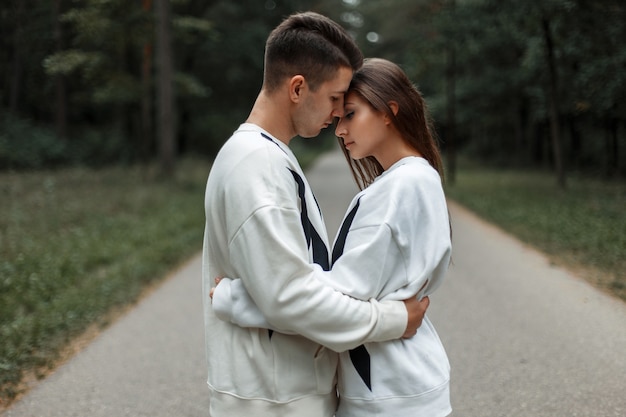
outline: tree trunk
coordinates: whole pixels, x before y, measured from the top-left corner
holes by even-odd
[[[140,160],[146,162],[149,158],[151,146],[153,142],[152,97],[152,82],[151,78],[152,64],[152,44],[149,42],[143,46],[142,69],[141,76],[142,88],[141,111],[141,128],[139,148]],[[152,0],[142,0],[143,10],[148,14],[152,8]]]
[[[582,140],[580,131],[577,125],[575,116],[571,115],[567,118],[570,133],[571,141],[571,154],[567,156],[572,166],[575,170],[581,168],[581,157],[583,153],[582,148]]]
[[[518,108],[518,124],[519,136],[517,146],[517,151],[521,156],[521,160],[525,163],[533,161],[532,148],[533,150],[532,141],[532,134],[533,126],[530,119],[530,114],[528,100],[526,97],[519,97]]]
[[[606,149],[607,160],[606,169],[606,176],[609,178],[618,177],[619,171],[619,158],[618,135],[618,118],[610,118],[607,122]]]
[[[67,140],[67,93],[65,76],[57,74],[55,82],[56,92],[55,121],[55,125],[57,137],[63,140]],[[63,35],[60,17],[62,12],[62,0],[55,0],[54,5],[54,12],[53,16],[54,20],[54,34],[57,52],[63,51],[64,47],[63,42]]]
[[[170,0],[155,0],[156,24],[157,70],[157,80],[156,84],[157,96],[159,147],[159,158],[161,169],[161,173],[166,176],[173,174],[175,155],[174,100],[173,91],[173,68],[172,59],[170,22],[171,18]]]
[[[12,113],[17,114],[19,109],[19,98],[21,95],[21,90],[23,75],[22,50],[23,50],[23,20],[25,8],[25,2],[22,0],[18,0],[15,9],[15,29],[13,41],[13,54],[12,71],[10,87],[9,108]]]
[[[450,184],[454,184],[456,180],[457,162],[456,131],[456,109],[455,105],[456,89],[456,55],[454,39],[451,39],[447,46],[446,92],[446,100],[447,104],[446,113],[446,135],[445,139],[447,154],[448,165],[447,180]],[[449,0],[451,13],[454,17],[455,9],[455,0]]]
[[[549,92],[549,111],[551,138],[554,162],[554,166],[557,177],[557,183],[560,188],[566,188],[565,175],[563,161],[560,131],[560,116],[558,106],[558,83],[554,53],[554,48],[549,19],[545,15],[542,19],[542,25],[546,51],[546,57],[549,69],[549,81],[550,85]]]

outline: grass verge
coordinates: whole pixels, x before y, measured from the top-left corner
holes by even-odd
[[[626,301],[626,230],[626,184],[622,182],[609,182],[573,176],[569,176],[567,190],[558,189],[555,178],[549,173],[493,169],[463,166],[458,172],[456,183],[446,187],[447,195],[456,201],[545,253],[557,264],[573,270],[579,275],[599,287],[621,298]]]
[[[97,170],[78,168],[32,173],[0,173],[0,354],[0,406],[8,404],[20,392],[20,381],[27,372],[42,375],[55,363],[61,350],[93,324],[105,325],[110,310],[133,303],[145,287],[167,275],[170,270],[201,249],[204,224],[203,201],[205,182],[211,164],[199,160],[181,161],[174,179],[158,180],[154,167],[112,168]]]

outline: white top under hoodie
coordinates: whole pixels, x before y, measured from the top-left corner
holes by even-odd
[[[254,124],[243,124],[224,145],[215,159],[207,183],[205,201],[206,222],[203,249],[203,292],[206,350],[210,399],[210,415],[214,417],[287,416],[311,417],[332,416],[336,407],[336,371],[338,355],[320,345],[339,351],[355,348],[365,342],[397,339],[403,334],[407,321],[406,307],[399,301],[360,301],[334,290],[315,277],[322,269],[313,268],[314,261],[328,269],[329,257],[326,231],[319,208],[297,161],[287,146]],[[240,277],[252,300],[272,326],[297,334],[286,334],[258,328],[243,328],[216,318],[208,293],[217,276]]]
[[[397,162],[354,198],[348,210],[334,244],[332,270],[316,276],[330,286],[359,299],[402,300],[416,294],[420,296],[431,294],[442,282],[450,260],[451,245],[448,213],[439,175],[423,158],[407,157]],[[450,367],[444,348],[430,320],[426,316],[415,337],[379,343],[368,343],[340,354],[338,417],[391,416],[421,416],[438,417],[448,415],[451,411],[449,392]],[[246,293],[245,281],[226,279],[218,286],[214,299],[214,307],[219,317],[242,326],[269,326]]]

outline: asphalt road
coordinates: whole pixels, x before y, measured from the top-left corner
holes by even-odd
[[[609,417],[626,417],[626,304],[593,288],[574,275],[554,266],[542,255],[451,202],[454,254],[446,284],[431,297],[430,316],[438,330],[449,355],[452,367],[453,417],[568,417],[572,416]],[[196,256],[169,277],[157,290],[99,335],[93,342],[2,414],[7,417],[134,416],[169,417],[207,416],[207,407],[200,285],[200,257]],[[307,175],[325,214],[330,236],[334,236],[346,208],[356,190],[341,155],[332,152],[321,159]]]

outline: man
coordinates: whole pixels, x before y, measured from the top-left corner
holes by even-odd
[[[211,416],[230,416],[332,416],[336,408],[335,378],[337,355],[322,345],[340,352],[368,342],[389,340],[415,334],[429,301],[364,302],[353,299],[324,285],[314,277],[316,269],[329,267],[328,241],[321,213],[300,166],[288,146],[293,136],[313,137],[343,114],[343,96],[349,85],[354,70],[360,67],[364,58],[353,40],[338,24],[323,16],[309,12],[290,16],[270,34],[266,46],[263,86],[247,120],[224,145],[215,160],[208,180],[205,199],[206,221],[203,255],[203,293]],[[209,290],[216,276],[241,277],[251,297],[270,323],[294,335],[253,328],[244,328],[219,320],[212,311]]]

